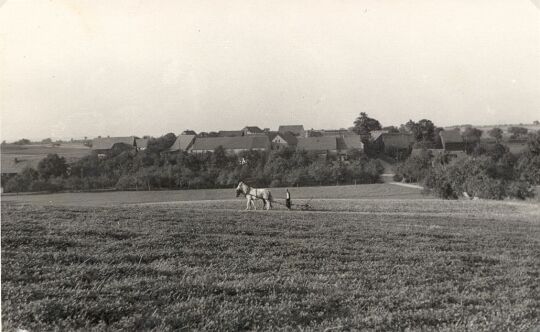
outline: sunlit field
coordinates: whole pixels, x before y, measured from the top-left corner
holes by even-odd
[[[240,199],[227,200],[164,202],[128,201],[126,205],[99,207],[56,206],[10,202],[2,203],[2,323],[5,330],[20,328],[32,330],[103,330],[107,329],[142,330],[263,330],[292,329],[337,331],[354,329],[397,330],[527,330],[540,324],[540,256],[540,208],[532,203],[473,201],[444,201],[432,199],[327,199],[306,197],[295,202],[310,205],[309,211],[287,211],[281,205],[272,211],[242,211],[245,202]]]

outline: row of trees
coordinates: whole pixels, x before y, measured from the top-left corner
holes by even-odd
[[[509,152],[507,147],[499,143],[486,146],[479,146],[471,152],[469,156],[456,162],[452,161],[448,154],[433,155],[429,150],[425,150],[420,154],[411,157],[397,167],[395,180],[410,182],[422,182],[428,190],[443,198],[456,198],[465,193],[482,198],[501,199],[507,197],[523,199],[534,195],[534,185],[540,185],[540,132],[529,134],[526,151],[518,156]]]
[[[85,157],[69,166],[63,158],[56,155],[49,155],[39,163],[38,169],[26,169],[20,174],[2,181],[6,192],[74,190],[118,189],[126,190],[222,188],[230,188],[242,180],[254,186],[293,186],[374,183],[379,181],[383,168],[379,162],[369,158],[358,150],[348,150],[348,162],[342,162],[335,156],[321,157],[316,154],[288,149],[268,152],[246,151],[237,155],[228,154],[223,148],[219,147],[212,153],[196,155],[183,152],[172,154],[163,153],[174,141],[174,135],[168,134],[150,142],[146,151],[135,152],[131,149],[114,148],[105,158],[100,158],[95,154]]]

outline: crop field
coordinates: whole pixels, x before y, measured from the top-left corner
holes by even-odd
[[[312,199],[308,197],[296,200],[300,203],[310,201],[314,211],[285,211],[281,206],[272,211],[241,211],[244,201],[218,199],[206,201],[150,202],[128,201],[129,205],[76,207],[6,202],[2,203],[2,321],[4,330],[20,328],[32,330],[208,330],[397,330],[528,330],[540,324],[540,209],[537,203],[387,199]]]

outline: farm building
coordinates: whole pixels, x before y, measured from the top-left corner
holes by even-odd
[[[332,137],[307,137],[298,139],[297,149],[302,150],[315,152],[321,154],[337,154],[338,150],[336,137]]]
[[[218,133],[218,137],[239,137],[243,136],[243,132],[241,131],[219,131]]]
[[[375,136],[373,140],[375,144],[382,146],[382,149],[386,150],[389,149],[409,149],[414,142],[415,142],[414,138],[411,134],[401,133],[393,133],[381,132],[376,136]]]
[[[296,146],[298,142],[298,138],[295,136],[290,132],[281,133],[279,132],[269,132],[268,136],[271,142],[271,149],[273,150],[277,150],[282,149],[286,147],[292,147]]]
[[[280,125],[278,129],[279,134],[280,133],[284,133],[289,132],[298,137],[305,137],[306,135],[303,125]]]
[[[195,131],[191,130],[186,130],[182,132],[181,135],[192,135],[194,136],[198,134]]]
[[[114,149],[136,149],[136,137],[132,136],[127,137],[115,137],[97,138],[93,139],[92,144],[92,150],[98,153],[98,157],[105,157],[106,153]]]
[[[444,150],[449,151],[464,151],[466,145],[463,139],[459,130],[449,130],[447,131],[442,131],[439,133],[441,140],[442,145]]]
[[[263,151],[270,149],[270,139],[266,136],[258,136],[223,137],[201,138],[196,138],[193,144],[189,150],[192,153],[201,153],[212,152],[221,145],[226,151],[232,153],[237,153],[250,150]]]
[[[321,157],[329,155],[336,155],[345,156],[348,150],[353,149],[363,150],[363,144],[358,135],[354,136],[340,137],[331,136],[313,137],[299,138],[298,141],[297,149],[314,152],[320,155]]]
[[[372,141],[369,145],[377,151],[383,152],[387,155],[396,159],[397,160],[401,160],[409,155],[410,150],[411,152],[411,147],[415,141],[413,135],[405,133],[390,133],[381,131],[370,137]]]
[[[356,149],[362,151],[364,150],[364,144],[363,144],[359,135],[347,135],[337,140],[339,141],[342,140],[344,145],[343,145],[345,150]]]
[[[168,152],[188,151],[195,139],[196,135],[192,135],[180,134],[176,139],[172,146],[168,149]]]
[[[264,134],[264,132],[263,130],[256,126],[245,126],[241,131],[243,136],[249,135],[260,134]]]
[[[353,132],[347,129],[324,129],[319,131],[322,135],[323,136],[333,136],[338,137],[353,136],[358,135]]]

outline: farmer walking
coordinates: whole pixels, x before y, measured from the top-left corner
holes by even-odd
[[[290,211],[291,207],[291,200],[290,193],[287,188],[286,191],[286,206]]]

